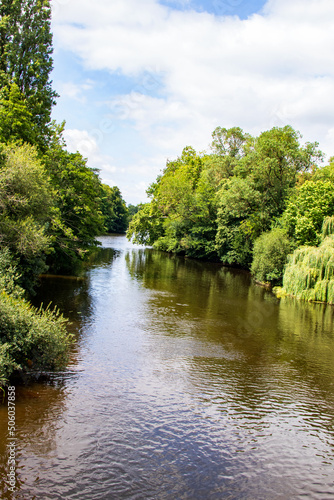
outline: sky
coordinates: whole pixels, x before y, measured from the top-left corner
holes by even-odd
[[[187,145],[199,152],[210,151],[211,135],[216,126],[229,128],[236,126],[255,136],[268,129],[290,125],[302,134],[302,143],[318,141],[321,150],[329,157],[334,155],[334,0],[90,0],[52,0],[53,17],[52,22],[54,54],[53,87],[60,94],[52,116],[58,122],[66,121],[65,137],[69,151],[80,151],[88,160],[88,166],[100,169],[101,180],[111,186],[118,186],[126,202],[134,204],[147,201],[146,190],[166,165],[166,161],[176,159]]]

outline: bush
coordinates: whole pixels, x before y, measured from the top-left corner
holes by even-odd
[[[288,254],[292,251],[292,244],[285,231],[279,228],[276,228],[268,232],[264,233],[255,240],[253,251],[253,259],[251,267],[251,272],[258,281],[263,282],[269,282],[273,284],[277,284],[281,282]]]
[[[57,311],[37,309],[30,305],[26,300],[12,296],[3,290],[0,294],[0,385],[4,385],[5,380],[9,378],[16,369],[23,372],[31,371],[59,370],[65,366],[68,360],[69,348],[73,338],[67,331],[66,326],[67,320]]]
[[[0,291],[3,290],[12,295],[16,297],[22,297],[25,291],[17,284],[21,276],[17,271],[16,263],[10,253],[9,249],[5,247],[6,248],[0,249]]]

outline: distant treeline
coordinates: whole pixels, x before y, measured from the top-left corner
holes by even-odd
[[[201,259],[220,261],[227,265],[249,269],[257,281],[283,287],[277,290],[280,295],[286,294],[305,299],[334,303],[334,222],[334,157],[330,160],[328,165],[320,168],[323,156],[316,143],[301,145],[299,133],[289,126],[267,130],[254,138],[238,127],[228,129],[217,127],[212,135],[211,153],[197,153],[192,147],[186,147],[179,158],[173,161],[168,161],[166,167],[147,191],[151,201],[141,207],[140,211],[133,217],[127,235],[136,242],[148,244],[159,250]]]
[[[58,96],[52,88],[50,77],[53,63],[52,58],[51,10],[49,0],[16,0],[0,2],[0,384],[4,385],[13,371],[57,369],[64,366],[71,340],[66,330],[66,321],[57,313],[37,311],[27,302],[27,294],[33,293],[38,276],[45,271],[64,274],[74,273],[97,246],[96,236],[108,232],[125,232],[128,225],[128,211],[119,189],[102,183],[97,170],[90,168],[80,153],[71,153],[67,150],[63,135],[64,124],[57,124],[51,120],[51,110]]]

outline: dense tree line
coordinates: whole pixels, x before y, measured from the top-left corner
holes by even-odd
[[[334,267],[334,255],[332,251],[332,236],[327,231],[325,241],[323,234],[323,225],[330,226],[329,222],[334,214],[334,159],[325,167],[320,168],[323,156],[316,143],[301,144],[301,135],[289,126],[280,128],[276,127],[255,137],[243,132],[239,127],[228,129],[218,127],[213,133],[210,153],[197,153],[192,147],[186,147],[179,158],[168,162],[163,172],[147,190],[150,202],[142,206],[132,219],[128,232],[128,237],[139,243],[147,243],[157,249],[196,258],[210,259],[251,270],[257,281],[281,286],[285,270],[284,284],[280,292],[306,298],[334,302],[330,281]],[[292,280],[290,268],[291,262],[297,262],[294,252],[301,248],[310,255],[316,247],[319,257],[325,244],[327,259],[331,256],[326,272],[316,272],[314,266],[307,271],[313,275],[313,292],[297,293],[287,284]],[[314,291],[318,277],[322,282],[321,294]],[[299,287],[306,286],[307,279],[300,278]]]
[[[96,236],[109,232],[125,232],[128,224],[128,211],[119,189],[102,183],[97,170],[88,166],[85,158],[79,153],[71,153],[67,150],[63,135],[64,124],[58,125],[51,121],[51,111],[57,97],[50,79],[53,63],[52,56],[51,9],[49,0],[1,0],[0,5],[0,385],[4,384],[13,371],[51,369],[61,367],[66,361],[70,337],[66,332],[66,321],[55,311],[36,311],[27,300],[27,296],[32,293],[39,275],[45,271],[57,273],[73,273],[97,246]]]

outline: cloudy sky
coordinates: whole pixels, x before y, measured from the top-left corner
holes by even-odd
[[[291,125],[302,133],[304,141],[318,141],[322,150],[328,155],[334,155],[334,0],[53,0],[54,70],[52,77],[55,90],[61,95],[54,110],[54,118],[58,121],[66,120],[66,140],[70,150],[79,150],[88,160],[90,166],[99,168],[102,180],[112,186],[118,185],[127,203],[146,202],[145,190],[164,167],[167,159],[175,159],[186,145],[191,145],[198,151],[208,150],[212,131],[218,126],[226,127],[239,126],[247,132],[256,135],[275,126]]]

